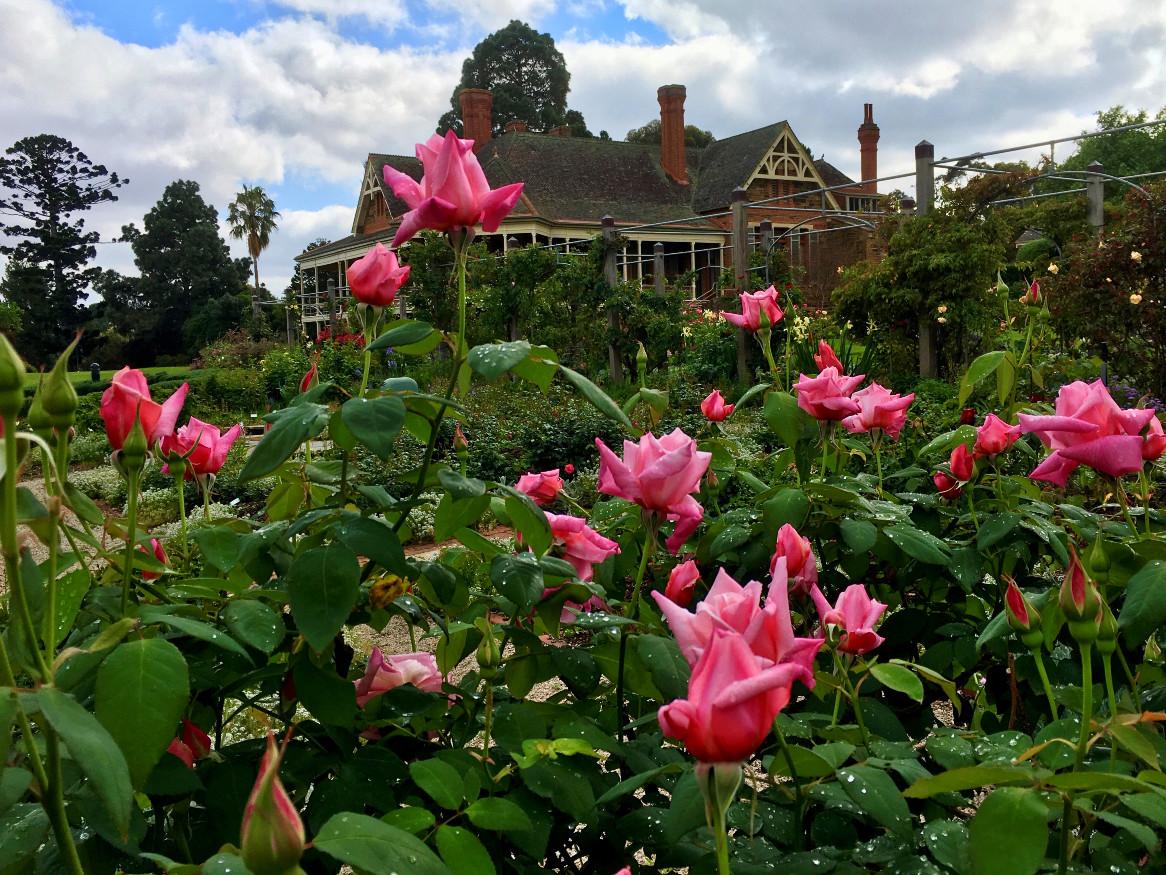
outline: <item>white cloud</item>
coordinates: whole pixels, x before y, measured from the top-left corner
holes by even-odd
[[[330,21],[334,21],[349,17],[361,17],[373,23],[389,29],[395,28],[407,20],[408,13],[403,0],[271,0],[272,5],[301,13],[318,15]]]

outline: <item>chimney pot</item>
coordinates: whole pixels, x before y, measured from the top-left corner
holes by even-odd
[[[671,179],[682,185],[688,185],[685,140],[684,106],[686,97],[686,89],[684,85],[673,84],[662,86],[658,89],[658,100],[660,108],[660,158],[662,167]]]
[[[481,150],[491,139],[493,127],[492,116],[493,97],[491,92],[485,89],[467,88],[458,92],[463,128],[463,138],[473,140],[475,153]]]

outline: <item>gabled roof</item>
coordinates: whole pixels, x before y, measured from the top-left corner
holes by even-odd
[[[423,174],[422,163],[414,156],[407,156],[370,153],[367,159],[366,168],[370,163],[372,170],[384,196],[391,215],[398,218],[405,212],[409,210],[408,206],[394,195],[391,189],[384,181],[383,167],[387,164],[399,171],[407,174],[415,180],[420,181]]]
[[[730,204],[732,192],[736,187],[744,185],[778,137],[785,121],[713,142],[701,152],[697,186],[693,195],[692,206],[696,212],[705,212],[726,208]]]
[[[814,161],[814,165],[827,187],[846,185],[857,185],[858,183],[849,177],[833,165],[823,159],[818,159]]]

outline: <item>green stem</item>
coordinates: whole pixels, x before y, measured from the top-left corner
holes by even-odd
[[[76,875],[85,875],[83,867],[69,826],[64,797],[63,774],[59,740],[53,730],[45,733],[46,741],[46,753],[48,764],[49,782],[46,789],[48,797],[43,803],[46,811],[50,818],[59,852],[65,864],[67,871]]]
[[[872,436],[872,442],[874,453],[876,460],[876,467],[878,479],[878,495],[883,496],[883,470],[881,460],[881,431],[876,436]]]
[[[840,714],[842,694],[842,689],[840,686],[836,688],[831,727],[837,726]]]
[[[761,329],[756,334],[757,340],[762,349],[763,353],[772,376],[776,378],[779,372],[772,351],[772,332],[768,329]]]
[[[46,658],[52,664],[56,647],[57,581],[59,543],[60,537],[58,529],[60,518],[60,495],[55,511],[51,508],[48,523],[48,546],[49,554],[47,562],[47,602],[45,615],[42,619]],[[49,454],[42,451],[46,495],[53,497],[56,493],[49,465]],[[57,435],[57,444],[67,443],[67,435]]]
[[[827,425],[822,438],[823,448],[822,452],[821,465],[822,482],[826,481],[828,452],[830,441],[830,426]]]
[[[978,533],[980,527],[979,526],[977,513],[974,498],[974,483],[969,482],[967,485],[967,489],[966,493],[968,497],[970,515],[975,529]]]
[[[852,683],[849,674],[849,666],[844,664],[837,650],[834,650],[834,656],[836,668],[840,673],[847,692],[848,697],[858,725],[864,748],[870,753],[870,741],[863,717],[860,699],[855,688]]]
[[[189,558],[187,549],[188,539],[187,519],[185,503],[185,464],[180,475],[175,476],[175,482],[180,514],[180,533],[181,553],[184,570],[189,570]]]
[[[1150,516],[1150,483],[1144,467],[1139,476],[1143,493],[1144,527],[1144,533],[1147,537],[1151,535]]]
[[[1084,760],[1087,748],[1092,719],[1092,644],[1088,642],[1083,642],[1079,645],[1082,665],[1082,703],[1081,724],[1079,738],[1075,756],[1074,771],[1079,770]]]
[[[1050,707],[1051,720],[1058,720],[1058,711],[1041,653],[1038,648],[1031,651],[1034,658],[1044,691]]]
[[[140,472],[134,472],[127,477],[127,540],[123,573],[123,586],[121,608],[123,617],[128,614],[134,554],[136,547],[136,531],[138,504],[138,495],[140,483]]]
[[[1058,875],[1065,875],[1069,858],[1069,845],[1071,833],[1071,823],[1073,811],[1072,806],[1072,799],[1069,795],[1064,800],[1061,821],[1061,826],[1058,867],[1057,871]]]
[[[1119,478],[1115,481],[1117,494],[1124,518],[1132,534],[1136,537],[1140,537],[1138,529],[1129,511],[1128,500],[1123,484],[1122,484]]]
[[[483,764],[488,775],[490,772],[489,767],[489,763],[492,722],[492,715],[494,704],[494,689],[492,680],[487,680],[486,698],[485,705],[483,755]]]
[[[1129,681],[1134,700],[1136,711],[1140,713],[1142,709],[1140,694],[1140,689],[1135,676],[1132,671],[1121,648],[1119,646],[1116,651],[1119,662],[1128,681]]]
[[[209,523],[211,519],[211,487],[208,482],[200,485],[202,490],[204,501],[204,523]]]
[[[782,731],[775,720],[774,730],[790,771],[790,775],[795,787],[795,801],[797,808],[797,830],[795,834],[795,850],[804,850],[806,845],[806,838],[804,826],[806,805],[801,782],[794,763],[789,745]]]
[[[465,345],[464,338],[466,302],[466,258],[464,246],[459,246],[456,251],[455,268],[458,284],[458,321],[459,329],[454,353],[450,378],[444,397],[447,402],[453,397],[463,363],[462,350]],[[431,430],[417,481],[408,500],[413,501],[422,493],[437,441],[441,423],[447,409],[447,405],[440,405]],[[403,512],[392,527],[394,532],[399,531],[408,518],[408,514]]]
[[[363,368],[362,377],[358,397],[364,397],[368,383],[371,366],[371,351],[366,349],[363,354]]]
[[[1102,653],[1102,662],[1110,722],[1117,717],[1117,706],[1112,673],[1112,653]],[[1111,741],[1110,760],[1111,769],[1116,765],[1117,745]]]
[[[638,618],[641,588],[650,556],[654,551],[656,532],[654,521],[649,521],[645,527],[645,540],[632,594],[629,615],[633,620]],[[628,632],[628,626],[622,624],[618,657],[616,694],[617,716],[617,735],[622,734],[623,728],[627,724],[624,698],[624,678]]]
[[[715,832],[717,864],[718,875],[731,875],[726,818],[724,813],[719,813],[715,816],[717,821]]]
[[[4,416],[2,420],[4,428],[5,473],[2,482],[2,495],[0,499],[0,547],[3,553],[6,578],[9,584],[10,599],[14,604],[22,630],[27,639],[28,647],[36,663],[35,667],[41,678],[50,679],[50,669],[41,650],[24,589],[24,583],[20,573],[18,557],[16,484],[18,477],[18,457],[16,443],[16,416]]]

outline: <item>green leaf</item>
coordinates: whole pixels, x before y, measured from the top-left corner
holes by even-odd
[[[189,678],[187,664],[178,648],[162,637],[128,641],[114,649],[97,670],[95,715],[116,742],[124,755],[134,788],[140,789],[172,740],[189,697]]]
[[[382,396],[374,398],[353,398],[345,402],[341,409],[341,416],[344,424],[358,440],[384,462],[391,457],[396,438],[404,422],[406,410],[403,400],[396,396]]]
[[[802,526],[809,512],[810,502],[804,491],[793,487],[786,487],[762,504],[763,519],[766,529],[774,535],[785,524],[792,524],[796,529]]]
[[[664,696],[665,702],[686,696],[689,674],[689,667],[673,638],[653,635],[636,636],[635,643],[638,654],[651,673],[653,682]]]
[[[1015,529],[1023,519],[1022,515],[1011,512],[1004,512],[990,516],[982,523],[978,532],[976,545],[978,549],[982,551],[987,549],[995,544]]]
[[[485,483],[479,479],[466,477],[449,468],[443,468],[438,471],[438,480],[453,499],[462,499],[480,496],[485,494],[486,488]]]
[[[231,853],[218,853],[209,859],[197,870],[200,875],[253,875],[250,869],[245,866],[241,857]]]
[[[1150,852],[1154,852],[1161,843],[1156,831],[1141,823],[1101,808],[1094,808],[1079,801],[1076,807],[1092,814],[1101,820],[1128,832]]]
[[[495,380],[528,357],[531,351],[531,344],[524,340],[507,342],[484,344],[473,347],[468,353],[468,361],[471,368],[488,380]]]
[[[49,832],[50,820],[40,804],[18,804],[0,817],[0,873],[7,875],[23,875],[33,871],[33,860],[40,850]]]
[[[917,456],[921,459],[937,454],[948,455],[958,444],[970,444],[974,442],[977,436],[977,429],[971,425],[963,425],[954,430],[943,433],[930,441],[918,451]]]
[[[294,454],[304,442],[318,435],[327,423],[328,415],[327,406],[312,403],[289,407],[264,417],[273,425],[252,451],[239,475],[241,481],[257,478],[271,473]]]
[[[1002,406],[1006,404],[1016,384],[1017,374],[1017,368],[1015,359],[1011,352],[1007,352],[996,370],[997,388],[997,398]]]
[[[43,715],[65,744],[76,765],[84,775],[123,840],[128,838],[133,797],[133,787],[126,759],[115,740],[97,718],[70,696],[52,687],[41,687],[34,695]]]
[[[409,773],[415,783],[441,807],[450,810],[457,810],[464,799],[464,784],[458,771],[452,766],[442,760],[431,758],[431,759],[414,761],[409,764]]]
[[[958,399],[958,405],[962,407],[975,388],[977,384],[995,371],[1000,365],[1006,353],[1002,350],[996,350],[982,355],[972,362],[961,381]]]
[[[168,609],[154,606],[145,606],[140,609],[140,619],[145,625],[159,624],[166,625],[194,638],[213,644],[223,649],[247,657],[247,651],[229,635],[209,623],[181,615],[169,613]]]
[[[838,770],[839,783],[851,800],[884,827],[905,838],[911,836],[912,820],[908,806],[892,778],[880,769],[864,765],[857,765]]]
[[[391,348],[399,352],[406,352],[405,348],[409,348],[407,354],[423,354],[430,351],[440,343],[440,332],[424,321],[398,320],[366,347],[369,351]],[[414,352],[412,348],[419,346],[424,347],[430,340],[433,345],[421,352]]]
[[[1166,624],[1166,563],[1156,560],[1148,563],[1128,580],[1125,598],[1118,619],[1118,623],[1128,646],[1141,645],[1153,631]]]
[[[394,809],[386,814],[381,818],[382,822],[406,831],[415,835],[432,828],[436,822],[434,814],[427,809],[416,806],[407,806]]]
[[[505,510],[515,528],[522,536],[523,543],[531,548],[537,555],[542,555],[551,547],[552,535],[546,515],[528,496],[511,494],[505,497]]]
[[[637,432],[629,418],[607,394],[588,378],[566,366],[560,364],[559,368],[566,378],[592,405],[609,418],[633,432]]]
[[[441,857],[455,875],[495,875],[496,871],[489,853],[473,833],[463,828],[443,825],[437,831],[435,840]]]
[[[313,840],[314,847],[323,853],[368,875],[450,875],[450,871],[424,843],[409,833],[369,816],[350,812],[333,815],[320,829]]]
[[[969,839],[967,826],[960,821],[950,820],[937,820],[927,823],[922,832],[924,841],[935,860],[960,874],[966,871],[969,852],[968,847]]]
[[[1044,857],[1049,835],[1046,806],[1036,791],[1022,788],[1002,787],[992,792],[981,804],[969,827],[972,872],[976,875],[1031,875],[1037,871]]]
[[[950,551],[944,542],[932,535],[906,523],[897,523],[888,527],[884,531],[891,541],[909,556],[922,562],[937,565],[947,565],[952,559]]]
[[[536,345],[531,347],[529,356],[512,367],[512,372],[521,378],[537,385],[542,391],[546,392],[558,370],[558,356],[552,349],[546,346]]]
[[[615,785],[596,800],[596,806],[601,807],[628,793],[634,792],[649,781],[665,773],[678,771],[679,767],[676,763],[668,766],[663,766],[633,775]]]
[[[440,500],[436,509],[434,519],[434,540],[438,543],[448,540],[460,529],[473,525],[479,519],[489,506],[490,500],[488,496],[482,495],[460,500],[454,500],[451,494],[447,493]]]
[[[801,439],[808,416],[798,405],[796,397],[787,392],[775,391],[765,397],[763,412],[770,429],[779,437],[786,446],[793,447]]]
[[[1046,773],[1028,766],[998,765],[976,765],[949,770],[938,775],[917,781],[902,792],[906,798],[928,798],[940,793],[973,789],[991,785],[999,785],[1017,783],[1029,783]]]
[[[922,682],[914,672],[904,666],[884,663],[872,665],[869,671],[873,677],[886,687],[906,695],[918,703],[923,701],[924,691]]]
[[[530,818],[520,806],[506,798],[498,797],[489,797],[477,800],[468,807],[466,814],[472,823],[479,828],[498,831],[517,830],[528,830],[533,828]]]
[[[378,520],[353,513],[345,513],[340,522],[334,526],[335,535],[339,541],[359,556],[365,556],[385,569],[403,577],[409,575],[410,569],[406,562],[403,550],[397,535],[391,528]]]
[[[845,518],[839,523],[842,539],[851,552],[857,554],[866,554],[873,548],[877,540],[878,530],[870,521]]]
[[[356,556],[344,546],[333,545],[309,550],[294,561],[285,576],[292,613],[298,628],[315,651],[323,651],[333,639],[351,613],[359,595],[360,583],[360,568]]]
[[[533,553],[521,553],[516,555],[497,555],[491,563],[490,576],[499,593],[515,605],[518,613],[525,615],[541,598],[544,586],[542,571]]]
[[[281,615],[264,603],[254,599],[235,599],[228,604],[222,614],[223,621],[234,637],[246,644],[268,654],[272,653],[284,639],[286,631]]]
[[[799,780],[824,777],[833,773],[836,769],[836,764],[828,761],[819,754],[798,745],[791,745],[775,752],[769,769],[773,775],[793,777],[790,767],[790,760]]]
[[[13,766],[9,766],[0,771],[0,815],[4,814],[8,809],[22,798],[30,785],[33,777],[30,771]]]

